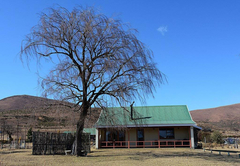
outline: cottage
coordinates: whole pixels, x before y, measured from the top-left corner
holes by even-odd
[[[95,139],[96,135],[96,129],[94,128],[84,128],[83,131],[83,133],[87,133],[90,134],[90,138],[91,142],[95,142],[96,137]],[[77,132],[75,131],[64,131],[63,133],[69,134],[68,133],[74,134]]]
[[[95,142],[96,136],[96,129],[94,128],[84,128],[83,131],[85,133],[90,133],[90,138],[91,142]]]
[[[192,119],[190,114],[186,105],[176,105],[174,106],[157,106],[135,107],[131,109],[126,109],[132,111],[127,111],[120,107],[109,108],[102,111],[98,120],[96,124],[96,148],[109,148],[122,147],[126,148],[139,147],[154,147],[158,148],[165,147],[186,147],[195,148],[197,143],[197,131],[201,129],[196,124]]]

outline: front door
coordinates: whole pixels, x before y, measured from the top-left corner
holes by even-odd
[[[142,129],[138,129],[137,132],[137,141],[144,141],[144,130]],[[143,142],[138,142],[137,145],[143,146]]]

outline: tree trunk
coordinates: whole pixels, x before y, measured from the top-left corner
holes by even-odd
[[[87,81],[85,80],[86,68],[85,63],[84,63],[82,79],[83,89],[83,98],[80,112],[80,116],[79,120],[77,124],[76,139],[76,143],[75,154],[78,156],[85,156],[86,153],[85,152],[83,145],[83,140],[82,135],[84,127],[85,119],[86,118],[89,106],[89,104],[87,98]]]
[[[77,127],[75,144],[76,142],[75,150],[75,154],[78,156],[83,156],[85,155],[84,150],[83,144],[82,141],[82,136],[84,125],[84,121],[83,123],[79,122],[78,121]]]
[[[85,117],[86,119],[88,109],[88,105],[86,104],[84,104],[82,108],[79,120],[77,124],[77,127],[75,141],[75,155],[78,156],[85,156],[85,151],[83,145],[83,140],[82,136],[85,122]]]

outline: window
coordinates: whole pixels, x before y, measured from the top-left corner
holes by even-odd
[[[106,141],[124,141],[125,140],[125,136],[124,131],[118,131],[120,132],[116,131],[108,131],[107,129],[106,134]]]
[[[111,132],[110,131],[106,131],[106,141],[111,141],[112,140],[111,137]]]
[[[138,129],[137,132],[137,141],[144,141],[144,130],[142,129]],[[143,145],[143,142],[138,142],[137,145]]]
[[[160,129],[159,132],[160,139],[174,139],[174,129],[173,128],[169,128],[167,129]]]
[[[144,130],[143,129],[139,129],[138,131],[137,129],[137,137],[138,141],[144,141]]]
[[[125,141],[125,135],[124,131],[119,131],[119,141]]]

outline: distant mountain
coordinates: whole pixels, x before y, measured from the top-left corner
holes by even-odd
[[[69,130],[73,130],[76,128],[76,124],[79,118],[79,112],[76,112],[67,107],[60,106],[57,104],[63,105],[67,103],[55,100],[40,97],[25,95],[20,95],[18,96],[13,96],[5,98],[0,100],[0,126],[5,123],[14,126],[20,126],[21,129],[32,127],[36,130],[40,129],[50,129]],[[225,131],[230,131],[234,134],[238,133],[240,136],[240,103],[231,105],[213,108],[197,110],[190,111],[193,119],[199,126],[209,129]],[[100,108],[96,108],[90,110],[87,118],[85,122],[85,127],[91,127],[95,124],[98,119],[100,112]]]
[[[10,125],[14,127],[16,132],[17,125],[20,130],[25,130],[28,128],[32,127],[36,130],[46,129],[53,130],[51,129],[58,130],[75,130],[77,121],[78,121],[80,115],[78,111],[73,110],[70,108],[62,105],[72,105],[71,103],[63,102],[55,100],[39,97],[26,95],[19,95],[17,96],[13,96],[5,98],[0,100],[0,126],[5,125]],[[92,127],[96,122],[98,118],[100,113],[100,109],[96,108],[97,109],[91,109],[85,121],[85,127]]]
[[[40,97],[25,95],[16,95],[18,96],[13,96],[5,98],[0,100],[0,113],[1,111],[18,110],[25,110],[31,108],[40,108],[51,103],[57,102],[54,100]]]
[[[204,121],[219,122],[222,120],[240,120],[240,104],[232,104],[234,105],[230,105],[213,108],[206,109],[202,109],[190,111],[190,112],[192,116],[195,121]]]
[[[234,105],[230,105],[213,108],[203,109],[196,110],[190,111],[190,112],[192,116],[193,120],[204,127],[216,129],[224,131],[240,132],[240,104],[232,104]]]

